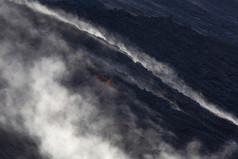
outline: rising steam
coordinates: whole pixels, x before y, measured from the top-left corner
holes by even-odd
[[[206,101],[203,97],[187,86],[182,80],[178,78],[175,72],[165,64],[159,62],[145,54],[125,45],[117,40],[101,29],[97,29],[90,24],[79,20],[73,16],[60,12],[53,11],[35,2],[30,2],[23,0],[15,1],[11,1],[21,5],[15,6],[9,4],[11,3],[0,2],[0,19],[8,27],[3,27],[0,33],[0,81],[4,83],[4,86],[0,85],[0,94],[1,98],[0,109],[0,122],[1,126],[8,126],[16,130],[20,133],[24,133],[33,137],[38,141],[39,150],[43,156],[54,159],[131,159],[130,150],[126,151],[122,148],[123,137],[120,133],[113,130],[104,135],[103,130],[113,127],[117,127],[110,115],[112,114],[100,115],[100,103],[98,99],[99,94],[95,94],[90,91],[91,86],[80,88],[75,93],[61,83],[63,78],[69,76],[70,72],[68,68],[70,64],[77,63],[79,68],[83,70],[87,73],[86,64],[93,68],[95,66],[77,50],[72,55],[73,50],[57,32],[51,30],[35,28],[34,22],[22,13],[20,6],[25,5],[33,10],[52,17],[58,20],[72,25],[79,29],[104,40],[109,44],[119,47],[122,53],[127,55],[135,62],[139,62],[146,68],[151,71],[165,83],[181,92],[185,95],[196,101],[202,106],[221,117],[231,121],[237,124],[237,119],[229,114],[225,113]],[[156,131],[148,130],[142,130],[136,127],[134,120],[140,120],[133,116],[125,103],[123,108],[134,119],[125,124],[134,125],[125,134],[129,136],[132,144],[128,146],[140,151],[142,146],[137,138],[145,138],[151,147],[146,147],[146,149],[153,149],[158,154],[146,153],[142,154],[141,159],[226,159],[232,154],[235,144],[225,145],[223,149],[217,153],[209,155],[199,155],[200,144],[196,141],[189,144],[184,151],[179,151],[163,141]],[[31,42],[32,39],[37,39],[36,47]],[[110,101],[111,107],[114,107],[113,101]]]
[[[5,34],[6,38],[0,40],[0,72],[1,82],[5,81],[4,87],[0,89],[1,103],[0,120],[1,126],[10,127],[22,133],[27,134],[39,140],[39,149],[42,155],[54,159],[129,159],[129,157],[117,146],[107,139],[103,138],[102,130],[113,124],[113,119],[99,115],[97,96],[85,89],[79,93],[73,93],[60,83],[61,79],[69,73],[67,69],[66,62],[58,52],[63,52],[69,58],[70,49],[63,39],[58,36],[56,32],[49,32],[46,30],[40,30],[34,27],[31,21],[23,16],[16,6],[10,5],[0,2],[0,13],[1,21],[8,26],[1,30],[1,35]],[[74,55],[71,59],[71,62],[78,57],[79,63],[83,70],[87,62],[83,57]],[[32,38],[40,38],[40,42],[36,44],[40,47],[35,48],[30,42]],[[20,34],[25,28],[29,29],[24,33],[24,39]],[[13,25],[16,30],[11,30]]]

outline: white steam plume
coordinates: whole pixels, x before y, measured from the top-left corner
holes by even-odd
[[[104,31],[98,29],[92,25],[76,18],[71,15],[54,11],[36,2],[29,2],[26,0],[19,1],[15,1],[15,2],[27,5],[27,6],[35,11],[39,12],[46,15],[53,17],[61,21],[72,25],[82,31],[88,32],[90,34],[104,40],[110,44],[119,48],[121,52],[131,58],[135,62],[142,64],[145,68],[151,71],[156,76],[161,79],[164,83],[180,92],[186,96],[200,104],[204,108],[221,118],[225,119],[233,123],[238,126],[238,119],[232,114],[220,109],[215,105],[207,101],[201,94],[194,90],[190,87],[186,85],[184,81],[178,77],[175,71],[165,64],[157,61],[153,58],[146,54],[137,50],[137,49],[127,46],[122,42],[116,39],[115,37],[111,36]]]
[[[118,159],[126,159],[127,157],[115,147],[111,145],[98,136],[90,135],[90,133],[85,135],[77,134],[80,129],[80,123],[78,131],[77,125],[78,121],[89,120],[86,118],[90,118],[90,115],[96,115],[95,107],[86,101],[79,95],[70,95],[65,88],[59,85],[54,79],[60,76],[65,70],[64,64],[60,60],[44,59],[37,63],[31,71],[31,75],[33,78],[32,86],[34,95],[35,107],[29,106],[28,109],[24,109],[24,114],[28,114],[29,119],[27,120],[26,124],[31,131],[42,139],[42,151],[49,153],[53,159],[90,159],[88,158],[97,159],[109,159],[113,158]],[[90,121],[84,121],[91,125]],[[41,127],[45,128],[39,131]],[[33,119],[31,115],[34,115]]]
[[[54,159],[130,159],[118,146],[114,144],[114,131],[110,131],[113,137],[106,140],[101,130],[113,125],[113,119],[99,115],[97,96],[90,92],[90,88],[84,90],[79,93],[74,93],[59,83],[62,77],[70,73],[67,69],[65,60],[56,52],[62,52],[70,58],[71,49],[63,39],[57,35],[57,32],[50,32],[46,29],[41,30],[35,27],[33,23],[28,17],[24,17],[24,10],[20,7],[0,1],[0,22],[5,25],[0,32],[0,80],[1,84],[0,93],[1,100],[0,107],[0,127],[12,128],[20,132],[35,137],[39,143],[39,147],[42,154]],[[37,47],[32,46],[31,40],[32,37],[41,39],[39,43],[37,43]],[[88,62],[80,56],[80,67],[85,68]],[[72,55],[72,59],[76,59],[76,55]],[[24,37],[20,34],[24,31]]]
[[[76,59],[75,55],[70,54],[72,51],[63,38],[57,35],[57,31],[44,29],[35,28],[28,16],[22,15],[22,7],[16,8],[5,5],[0,1],[0,20],[5,19],[1,22],[8,27],[1,28],[0,35],[0,82],[5,81],[4,87],[0,89],[1,103],[0,120],[1,126],[5,125],[10,126],[22,132],[35,137],[39,140],[39,147],[42,154],[46,155],[53,159],[128,159],[129,157],[114,144],[121,144],[121,135],[117,136],[119,139],[105,137],[101,132],[106,128],[116,126],[111,118],[102,116],[95,119],[98,115],[98,103],[97,98],[93,93],[86,89],[80,90],[76,94],[60,83],[61,78],[66,76],[71,73],[68,69],[68,64],[60,56],[57,52],[63,52],[69,59],[70,65],[75,62],[80,64],[76,66],[84,69],[88,63],[78,51],[80,60],[72,61]],[[161,154],[155,155],[148,153],[143,153],[142,159],[227,159],[232,153],[233,147],[237,148],[235,144],[226,146],[225,148],[217,153],[206,156],[201,156],[199,152],[199,147],[189,145],[186,150],[180,151],[165,143],[159,136],[157,131],[151,132],[147,129],[143,129],[137,128],[134,120],[129,120],[128,124],[135,125],[125,133],[133,143],[130,146],[139,152],[143,146],[137,139],[143,136],[154,146],[153,148]],[[33,47],[30,42],[32,36],[43,40],[36,45],[39,47]],[[88,95],[88,99],[80,95],[85,93]],[[135,116],[136,121],[141,119]],[[24,38],[20,33],[24,32]],[[129,113],[134,114],[127,109]],[[109,131],[110,134],[115,132]],[[117,131],[114,135],[118,135]],[[131,133],[133,131],[138,133]]]
[[[11,116],[11,120],[15,121],[20,114],[24,121],[24,126],[29,132],[33,136],[40,138],[40,149],[43,154],[55,159],[113,159],[127,159],[126,155],[121,152],[117,147],[111,145],[109,141],[105,141],[102,137],[93,135],[89,132],[83,136],[81,133],[81,126],[80,122],[83,122],[94,127],[98,125],[106,124],[106,120],[102,121],[97,121],[101,123],[91,123],[89,118],[93,115],[96,115],[96,107],[88,102],[79,95],[73,95],[68,93],[67,89],[61,86],[56,80],[62,76],[66,69],[63,62],[57,58],[44,58],[37,62],[36,62],[32,68],[26,72],[23,70],[23,66],[19,65],[13,71],[11,68],[16,66],[12,63],[7,63],[11,70],[6,69],[8,75],[4,78],[9,82],[10,88],[4,92],[8,97],[6,104],[7,109],[7,114]],[[24,81],[16,87],[10,76],[15,74],[18,74]],[[19,110],[14,104],[13,100],[18,100],[18,104],[22,104]],[[21,99],[16,91],[18,91],[24,95],[26,99]],[[20,76],[17,72],[18,71],[22,73]],[[15,128],[17,124],[13,124]],[[26,87],[29,89],[22,89]],[[6,119],[10,119],[7,116]]]

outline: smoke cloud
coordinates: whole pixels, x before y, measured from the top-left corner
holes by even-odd
[[[0,19],[3,25],[0,24],[0,77],[1,85],[0,89],[1,103],[0,122],[2,126],[13,128],[20,133],[26,133],[33,137],[38,141],[39,150],[43,156],[54,159],[127,159],[134,158],[131,154],[129,150],[127,152],[121,148],[124,136],[119,132],[112,115],[102,115],[100,108],[102,107],[99,100],[100,95],[94,93],[91,86],[79,87],[76,92],[72,91],[62,84],[62,79],[67,78],[72,73],[68,65],[78,64],[77,67],[69,66],[75,69],[83,70],[81,76],[88,73],[87,67],[95,67],[88,57],[83,56],[87,53],[82,50],[75,50],[69,46],[63,38],[55,31],[50,31],[46,28],[37,28],[32,21],[31,14],[25,9],[25,5],[35,11],[54,18],[68,24],[74,25],[78,29],[89,33],[106,41],[110,44],[119,47],[122,53],[126,54],[135,62],[139,62],[146,68],[151,71],[165,83],[197,101],[203,106],[208,105],[208,109],[212,108],[203,98],[190,88],[184,84],[182,80],[177,77],[175,72],[163,63],[160,63],[147,55],[139,52],[132,48],[126,47],[108,34],[102,28],[98,30],[90,24],[79,20],[70,15],[64,13],[51,10],[35,2],[19,1],[14,1],[18,5],[11,3],[13,1],[4,1],[0,3]],[[200,146],[199,141],[191,142],[184,151],[178,151],[174,148],[165,142],[157,132],[150,130],[142,130],[136,127],[135,121],[138,120],[129,110],[125,103],[125,109],[131,117],[127,124],[131,126],[129,131],[125,133],[127,137],[129,136],[133,145],[128,145],[139,151],[141,146],[138,138],[144,137],[151,146],[157,153],[146,153],[140,158],[147,159],[180,159],[185,158],[194,159],[205,158],[220,159],[230,157],[237,144],[225,145],[223,149],[214,154],[203,156],[199,154]],[[215,106],[213,112],[226,119],[233,121],[227,114],[215,112],[218,110]],[[104,130],[114,126],[108,134],[108,136],[105,135]],[[113,87],[105,91],[114,91]],[[99,87],[97,82],[92,82]]]
[[[106,159],[117,158],[123,159],[129,158],[117,147],[102,137],[99,131],[105,127],[113,124],[113,120],[105,117],[95,118],[99,113],[97,106],[97,97],[87,92],[80,92],[87,95],[87,99],[82,95],[69,92],[65,87],[60,84],[61,79],[68,74],[67,68],[64,60],[58,55],[48,55],[52,52],[60,51],[66,53],[71,49],[58,37],[56,33],[50,33],[43,31],[39,31],[31,26],[31,22],[22,17],[22,13],[12,6],[2,3],[1,6],[1,18],[7,19],[12,19],[8,22],[18,28],[14,32],[14,37],[8,36],[8,40],[1,40],[0,46],[1,50],[0,62],[1,66],[1,79],[7,83],[5,88],[1,89],[1,99],[5,102],[1,102],[1,124],[12,127],[20,132],[27,133],[40,140],[39,148],[42,154],[54,159],[74,159],[78,158],[87,159],[101,158]],[[36,36],[45,42],[38,48],[33,48],[27,43],[29,39],[21,39],[18,35],[22,28],[28,28],[28,34]],[[25,51],[35,57],[29,61],[24,60]],[[5,28],[2,32],[7,33],[10,29]],[[46,47],[43,46],[46,44],[51,44]],[[39,52],[40,57],[36,57]]]

